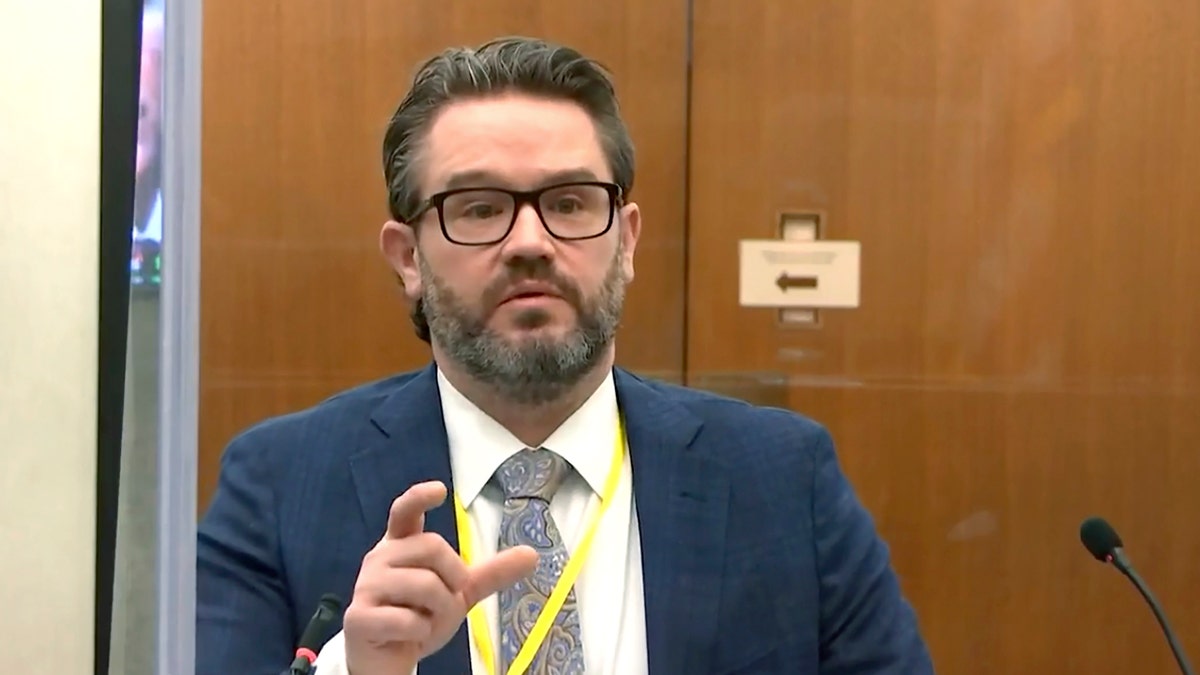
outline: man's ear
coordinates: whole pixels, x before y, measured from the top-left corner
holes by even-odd
[[[398,275],[404,287],[406,295],[411,301],[422,297],[421,277],[417,260],[418,254],[415,229],[405,224],[390,219],[383,227],[380,234],[379,243],[382,254]]]
[[[631,202],[623,207],[620,212],[620,233],[623,258],[621,262],[627,284],[634,279],[634,255],[640,234],[641,226],[640,210],[637,204]]]

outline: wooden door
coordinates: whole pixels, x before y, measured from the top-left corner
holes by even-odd
[[[426,363],[428,349],[412,335],[405,303],[376,247],[378,231],[387,216],[380,161],[381,134],[421,60],[452,44],[477,44],[500,34],[526,34],[564,42],[600,59],[615,72],[625,114],[640,154],[634,198],[642,205],[646,227],[638,250],[638,275],[627,305],[619,358],[623,366],[670,380],[683,380],[686,57],[686,7],[680,2],[637,0],[597,3],[580,0],[497,0],[493,2],[395,2],[391,0],[207,0],[204,4],[200,466],[200,509],[206,507],[216,480],[220,453],[236,432],[264,418],[306,407],[343,388]]]
[[[688,296],[688,382],[788,405],[829,425],[844,464],[886,537],[942,674],[1174,672],[1154,618],[1123,578],[1090,559],[1078,542],[1078,524],[1091,513],[1105,514],[1122,531],[1135,562],[1161,597],[1185,644],[1200,653],[1200,609],[1193,600],[1200,583],[1200,489],[1200,312],[1194,297],[1200,277],[1200,5],[1192,0],[1012,0],[997,3],[942,0],[695,0],[691,120],[689,269]],[[818,214],[822,238],[860,241],[863,261],[860,308],[820,311],[816,325],[781,324],[778,312],[738,306],[737,240],[776,237],[780,213]]]

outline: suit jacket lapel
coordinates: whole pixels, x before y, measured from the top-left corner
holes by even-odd
[[[625,419],[632,466],[635,505],[640,532],[649,669],[650,675],[706,672],[709,666],[708,657],[715,639],[729,495],[726,473],[720,463],[693,443],[701,428],[701,420],[679,403],[630,374],[617,370],[615,374],[619,403]]]
[[[430,480],[442,481],[453,494],[453,486],[448,443],[438,391],[435,366],[430,365],[401,386],[378,407],[371,420],[380,432],[373,442],[351,457],[351,468],[366,529],[373,536],[382,537],[392,501],[414,484]],[[421,673],[456,675],[470,672],[470,658],[466,622],[443,649],[421,661]],[[452,500],[447,499],[446,503],[426,514],[426,530],[438,533],[458,552],[459,546]]]

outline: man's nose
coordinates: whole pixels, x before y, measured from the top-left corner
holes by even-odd
[[[519,208],[511,230],[503,243],[505,256],[514,257],[551,257],[554,252],[552,236],[543,224],[540,217],[532,205],[526,204]]]

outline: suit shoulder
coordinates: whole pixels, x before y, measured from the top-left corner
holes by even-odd
[[[265,453],[269,455],[286,450],[289,455],[311,448],[330,447],[325,441],[331,433],[352,434],[355,429],[367,429],[373,410],[421,371],[411,371],[365,383],[334,394],[305,408],[260,420],[241,430],[228,442],[223,459],[237,459],[245,453]]]
[[[707,430],[722,434],[729,434],[757,441],[776,441],[794,451],[796,443],[807,444],[822,441],[828,436],[828,430],[822,423],[799,412],[778,407],[758,405],[733,397],[695,388],[639,378],[641,382],[666,398],[681,406],[701,420]]]

